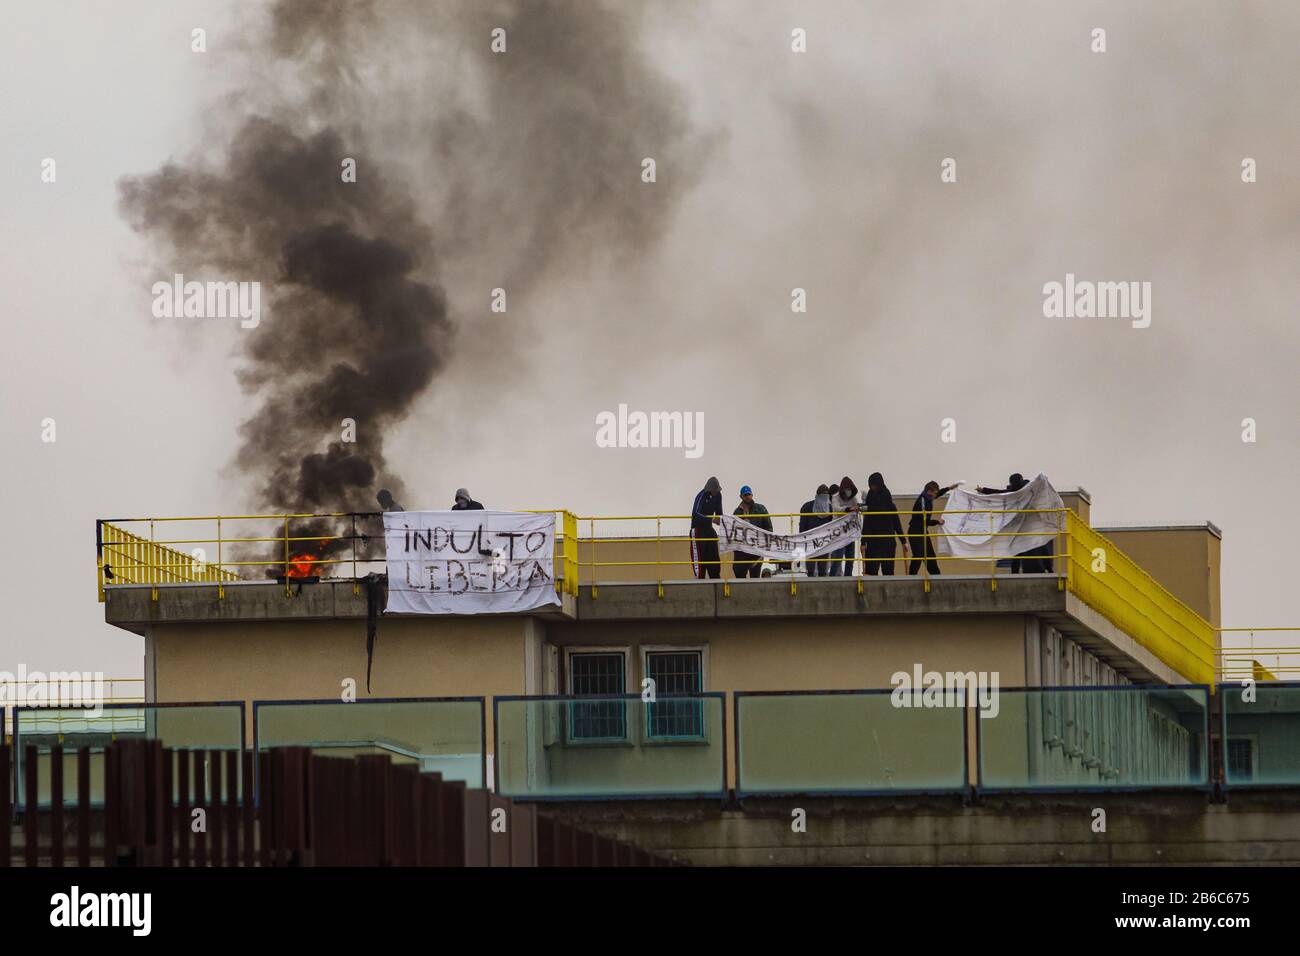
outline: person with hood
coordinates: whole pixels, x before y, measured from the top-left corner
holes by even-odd
[[[741,501],[734,511],[734,515],[739,516],[770,533],[773,529],[769,511],[765,506],[754,501],[752,488],[746,484],[740,490]],[[762,561],[761,556],[737,550],[733,556],[733,571],[736,577],[741,578],[748,577],[757,578],[761,576]]]
[[[864,519],[863,538],[864,572],[868,575],[894,575],[895,540],[901,542],[904,554],[908,552],[908,543],[902,528],[896,505],[881,473],[875,472],[868,477],[868,489],[863,500]]]
[[[401,512],[405,510],[402,506],[395,501],[390,491],[386,489],[381,489],[377,495],[377,500],[384,512]]]
[[[1052,541],[1040,546],[1015,555],[1009,562],[1011,573],[1026,573],[1051,572],[1054,549]],[[1007,488],[999,489],[977,486],[976,491],[981,494],[1005,494],[1018,491],[1031,483],[1018,472],[1009,476]],[[1012,541],[1012,547],[1017,542]]]
[[[945,523],[942,518],[931,518],[935,500],[947,494],[955,485],[940,487],[936,481],[930,481],[925,486],[923,491],[914,504],[909,522],[908,531],[912,553],[908,573],[913,576],[917,573],[924,558],[928,572],[932,575],[940,575],[940,570],[931,535],[926,529],[933,526],[941,526]]]
[[[800,507],[799,532],[806,532],[830,522],[830,493],[828,485],[822,484],[817,487],[814,498]],[[807,576],[827,576],[829,572],[828,562],[824,557],[806,559],[805,565]]]
[[[463,488],[458,488],[455,494],[455,502],[451,510],[461,511],[468,510],[484,510],[484,506],[473,499],[467,489]]]
[[[703,488],[695,497],[691,512],[691,554],[694,573],[697,578],[720,578],[721,566],[717,535],[714,525],[719,521],[722,508],[722,491],[720,481],[715,477],[710,477]]]
[[[1018,491],[1030,483],[1019,473],[1014,473],[1009,476],[1007,488],[1002,489],[998,489],[981,486],[976,487],[977,493],[984,494],[1000,494]]]
[[[858,488],[850,477],[844,476],[837,486],[832,486],[831,506],[832,514],[837,515],[861,510],[857,500]],[[851,540],[848,545],[831,553],[832,560],[829,564],[830,576],[854,576],[856,557],[856,542]]]

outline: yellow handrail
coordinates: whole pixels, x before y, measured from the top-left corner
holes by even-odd
[[[1071,542],[1068,559],[1067,590],[1115,624],[1176,671],[1195,683],[1212,683],[1215,675],[1216,651],[1214,628],[1210,623],[1168,591],[1113,543],[1070,512],[1067,516],[1067,534]]]
[[[299,520],[374,517],[338,512],[317,514],[210,516],[104,520],[100,522],[99,593],[103,601],[105,582],[137,584],[231,582],[239,579],[239,568],[286,566],[292,555],[292,541],[351,539],[351,553],[340,557],[313,556],[311,564],[322,567],[352,564],[354,579],[361,571],[358,565],[383,565],[382,554],[357,555],[358,533],[294,535],[291,521]],[[1190,681],[1209,683],[1224,665],[1217,659],[1214,628],[1070,509],[1027,509],[1029,513],[1064,515],[1064,525],[1055,535],[1054,554],[1042,556],[1065,589],[1119,627]],[[666,524],[689,521],[689,515],[623,515],[579,516],[565,509],[537,510],[556,516],[556,590],[577,595],[584,569],[589,569],[593,598],[602,579],[601,568],[655,567],[654,578],[662,596],[664,583],[680,572],[664,575],[664,569],[693,564],[680,551],[668,552],[668,542],[679,548],[690,528]],[[1013,539],[1036,532],[1005,531],[988,533],[992,539],[1012,538],[1012,545],[990,549],[990,555],[980,558],[939,554],[926,560],[992,563],[991,584],[997,588],[996,562],[1015,551]],[[154,533],[155,522],[206,521],[216,522],[215,538],[210,532],[191,540],[173,536],[160,541]],[[597,522],[654,522],[654,535],[596,536]],[[615,541],[655,546],[644,560],[627,560],[628,555],[610,554],[614,560],[598,560],[597,549]],[[225,545],[254,546],[279,544],[271,560],[230,560]],[[279,531],[232,538],[225,532],[233,521],[277,522]],[[172,545],[216,544],[218,561],[204,565]],[[119,526],[129,521],[150,523],[148,539]],[[924,537],[937,540],[953,536],[939,525],[925,528]],[[939,514],[1001,513],[996,509],[953,510]],[[842,556],[806,559],[812,564],[842,561]],[[802,512],[769,514],[774,519],[801,517]],[[579,537],[579,521],[589,522],[589,536]],[[927,571],[919,577],[928,590],[932,582]],[[861,537],[894,538],[895,534],[867,534]],[[898,510],[900,519],[920,512]],[[849,565],[849,576],[856,577],[856,564]],[[1097,565],[1095,555],[1104,554],[1105,561]]]
[[[1230,646],[1221,642],[1219,663],[1217,672],[1220,679],[1233,680],[1249,678],[1259,681],[1294,680],[1300,677],[1300,645],[1293,642],[1278,644],[1269,643],[1257,644],[1255,638],[1256,633],[1266,635],[1271,639],[1283,633],[1292,634],[1300,639],[1300,627],[1235,627],[1218,629],[1221,635],[1249,635],[1249,640],[1243,643],[1238,639]]]
[[[286,569],[291,563],[294,542],[350,541],[350,555],[331,558],[316,554],[302,560],[314,571],[343,564],[352,565],[354,579],[360,575],[358,564],[383,564],[383,555],[364,557],[358,555],[355,519],[364,515],[338,512],[294,514],[102,519],[97,522],[98,601],[105,601],[105,587],[117,584],[147,584],[152,585],[210,583],[221,585],[241,580],[240,568]],[[538,509],[530,513],[555,515],[556,527],[557,591],[577,595],[579,573],[577,517],[565,509]],[[294,520],[336,519],[353,518],[352,534],[293,534],[290,523]],[[158,538],[153,525],[164,522],[214,522],[216,530],[193,537]],[[227,560],[225,546],[267,545],[277,545],[275,558]],[[234,521],[276,522],[280,533],[243,535],[224,534],[222,526]],[[216,562],[207,562],[172,546],[216,546]],[[149,537],[129,531],[119,525],[132,522],[149,524]],[[363,517],[378,517],[377,512]]]
[[[103,602],[105,582],[139,584],[220,582],[237,580],[237,575],[219,566],[199,561],[193,556],[128,531],[106,521],[100,521],[98,532],[98,599]]]

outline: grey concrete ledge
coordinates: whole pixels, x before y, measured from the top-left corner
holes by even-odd
[[[791,594],[791,579],[731,580],[729,598],[721,581],[664,582],[662,598],[656,583],[615,583],[598,585],[595,598],[586,584],[577,596],[563,595],[560,607],[524,612],[524,616],[601,621],[610,620],[940,614],[1048,613],[1066,610],[1065,596],[1055,575],[998,576],[995,591],[988,576],[952,576],[933,578],[928,593],[920,577],[874,577],[795,580],[797,594]],[[217,584],[159,585],[156,590],[147,585],[119,585],[106,588],[105,622],[141,633],[147,624],[288,620],[364,619],[368,610],[364,586],[347,579],[285,585],[274,583],[239,582],[225,585],[223,597]]]
[[[664,582],[662,598],[657,583],[599,585],[594,598],[588,586],[581,587],[577,603],[577,619],[586,621],[723,618],[942,614],[991,614],[1064,612],[1066,596],[1054,575],[998,576],[995,591],[989,576],[952,576],[932,578],[928,593],[921,577],[884,577],[795,579],[795,593],[791,593],[791,579],[732,580],[728,597],[721,581]]]
[[[1205,792],[1136,792],[983,796],[977,805],[963,806],[960,797],[799,797],[745,800],[743,810],[722,807],[719,801],[644,801],[568,802],[542,805],[542,811],[570,823],[703,865],[1293,865],[1300,861],[1300,787],[1248,793],[1231,792],[1228,803],[1212,803]],[[794,807],[807,811],[807,831],[793,834],[790,823]],[[1095,834],[1090,825],[1095,807],[1107,811],[1107,832]]]

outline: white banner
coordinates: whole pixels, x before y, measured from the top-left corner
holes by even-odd
[[[389,512],[384,514],[388,580],[387,613],[438,614],[468,614],[525,611],[560,603],[554,580],[554,515],[497,511],[447,511]]]
[[[764,530],[737,516],[722,514],[718,528],[719,552],[741,551],[778,561],[796,561],[820,556],[847,546],[861,536],[862,520],[860,512],[848,512],[823,525],[805,532],[789,534],[777,534]]]
[[[942,516],[945,525],[932,528],[936,553],[965,558],[994,560],[1013,556],[1053,541],[1058,531],[1064,528],[1064,514],[1041,512],[1065,507],[1062,500],[1045,475],[1041,473],[1018,491],[998,494],[980,494],[959,488],[950,492]],[[956,513],[980,510],[984,513]]]

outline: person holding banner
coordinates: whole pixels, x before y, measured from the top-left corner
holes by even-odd
[[[842,514],[861,510],[857,500],[858,490],[851,477],[845,476],[837,486],[832,486],[831,505],[833,514]],[[829,554],[833,560],[829,563],[829,576],[854,576],[856,556],[856,541],[851,541],[847,546]]]
[[[878,574],[894,576],[895,540],[901,542],[905,556],[908,551],[908,543],[902,528],[896,505],[881,473],[875,472],[868,477],[868,490],[864,497],[863,553],[865,574],[874,576]]]
[[[801,506],[798,530],[803,533],[824,525],[831,520],[830,509],[830,491],[828,485],[822,484],[817,487],[814,498]],[[828,561],[809,558],[804,561],[808,576],[828,576],[829,570]]]
[[[721,567],[717,533],[713,526],[719,521],[722,509],[722,493],[720,481],[715,477],[710,477],[702,490],[698,492],[692,505],[691,520],[691,554],[694,573],[697,578],[720,578]]]
[[[999,489],[976,485],[977,494],[1003,494],[1017,492],[1029,483],[1020,473],[1014,473],[1009,476],[1007,488]],[[1010,573],[1019,574],[1022,570],[1022,559],[1019,554],[1009,560]],[[1028,566],[1030,562],[1024,562],[1026,572],[1030,570]],[[1004,563],[1000,561],[996,563],[1000,566]],[[1037,564],[1036,560],[1033,564]]]
[[[767,507],[754,501],[752,488],[746,484],[740,490],[741,501],[732,514],[745,518],[750,523],[769,532],[774,531]],[[760,556],[737,550],[733,557],[733,572],[737,578],[753,577],[760,578],[762,561]]]
[[[1024,551],[1010,560],[1010,570],[1012,574],[1051,572],[1054,549],[1051,542],[1042,546]],[[1019,491],[1030,483],[1018,472],[1009,476],[1007,488],[996,489],[977,486],[976,491],[981,494],[1005,494]]]
[[[909,574],[915,576],[924,560],[929,575],[940,575],[940,570],[936,554],[928,528],[934,526],[942,526],[945,521],[941,518],[931,518],[935,500],[945,495],[956,485],[940,487],[936,481],[930,481],[925,486],[923,491],[914,504],[909,522],[908,533],[912,550],[912,558],[909,564]]]

